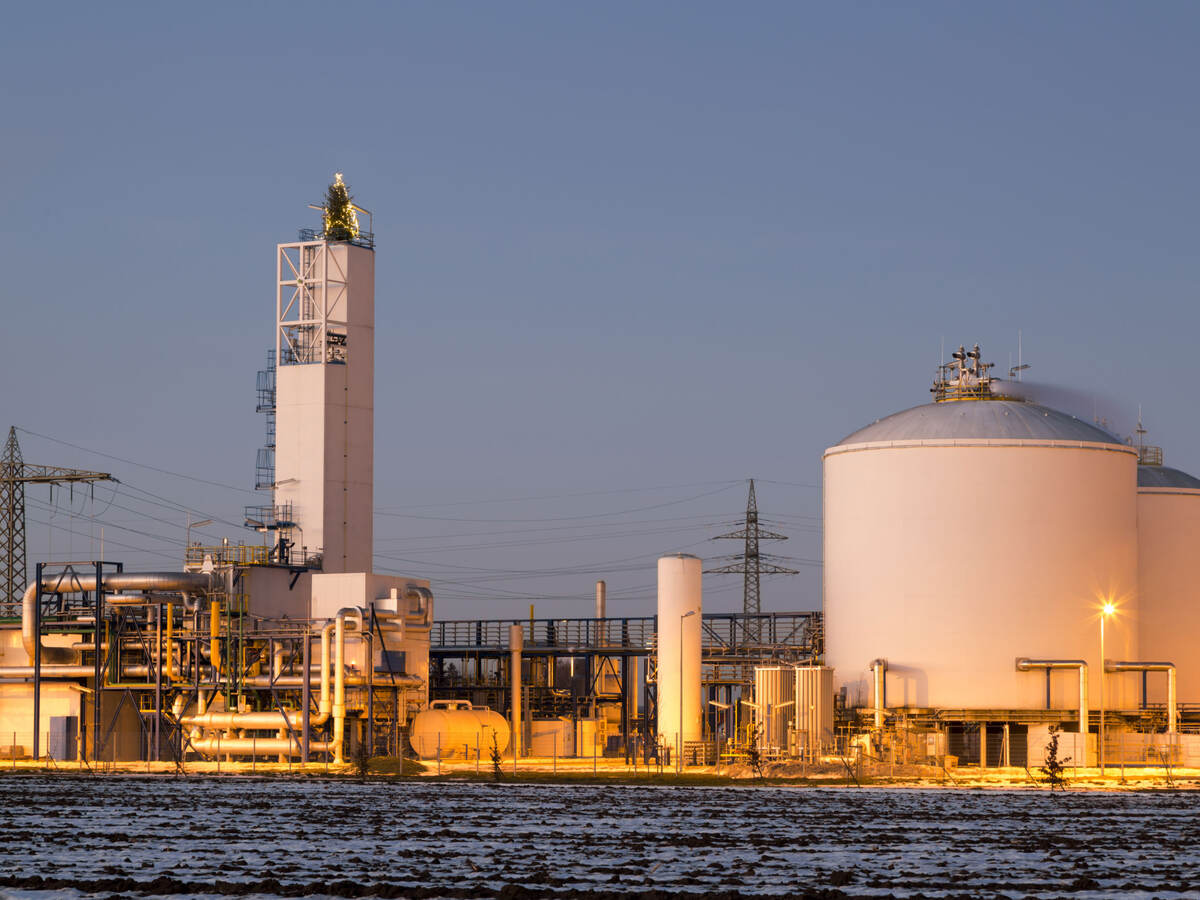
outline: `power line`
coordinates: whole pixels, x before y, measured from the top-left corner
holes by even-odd
[[[647,506],[610,512],[575,516],[499,519],[482,519],[429,516],[410,514],[378,512],[377,515],[423,520],[455,522],[490,523],[504,523],[508,522],[521,523],[574,521],[611,517],[664,508],[690,502],[717,494],[727,490],[734,485],[730,484],[717,489],[690,497]]]
[[[20,432],[78,450],[163,474],[229,490],[258,496],[253,490],[199,477],[173,471],[84,447],[76,444],[42,434],[23,428],[17,428]]]
[[[396,507],[390,510],[382,509],[377,512],[383,514],[392,513],[399,510],[435,508],[517,502],[533,502],[537,501],[607,495],[633,493],[641,493],[658,490],[667,490],[690,487],[717,485],[733,485],[741,482],[737,480],[731,481],[722,480],[633,488],[611,489],[533,496],[502,498],[490,498],[404,506]]]

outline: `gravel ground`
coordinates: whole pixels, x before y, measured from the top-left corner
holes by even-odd
[[[1141,793],[748,787],[674,787],[623,785],[547,785],[220,778],[13,776],[0,778],[0,897],[241,896],[590,897],[676,893],[730,897],[773,894],[813,897],[1200,897],[1200,795],[1165,791]]]

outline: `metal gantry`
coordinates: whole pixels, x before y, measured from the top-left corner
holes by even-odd
[[[24,488],[26,484],[69,485],[102,481],[118,481],[111,474],[63,467],[24,464],[15,427],[11,427],[0,462],[0,616],[7,617],[19,615],[21,597],[26,585],[26,556]]]
[[[655,735],[657,617],[464,620],[434,621],[430,635],[430,699],[461,699],[508,714],[511,683],[509,633],[511,625],[520,625],[523,633],[522,655],[525,668],[522,708],[524,717],[594,717],[597,707],[619,708],[619,739],[626,755]],[[822,614],[814,611],[773,613],[750,616],[740,613],[705,613],[702,618],[702,685],[709,702],[705,705],[713,732],[722,727],[720,710],[732,708],[752,685],[754,665],[813,663],[821,653]]]

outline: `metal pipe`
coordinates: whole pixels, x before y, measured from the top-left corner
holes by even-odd
[[[521,659],[523,647],[523,627],[520,623],[510,625],[509,642],[511,657],[511,686],[512,690],[511,703],[512,726],[511,731],[511,742],[514,760],[521,754],[522,746],[521,691],[522,664]]]
[[[287,718],[282,710],[255,712],[210,712],[182,717],[181,722],[185,725],[214,729],[229,730],[236,729],[259,730],[276,730],[287,727],[286,722],[295,717],[299,710],[290,710]]]
[[[1167,732],[1174,734],[1177,728],[1176,667],[1174,663],[1166,661],[1113,661],[1105,660],[1105,671],[1110,673],[1163,671],[1168,673],[1168,692],[1167,711],[1168,715]]]
[[[95,575],[62,577],[41,577],[42,593],[76,593],[95,590],[98,580],[105,591],[148,590],[200,593],[211,590],[212,580],[206,573],[159,573],[110,573],[99,579]],[[39,584],[35,581],[26,588],[22,600],[22,642],[30,662],[34,660],[36,639],[35,611]],[[47,661],[53,663],[74,662],[75,653],[67,648],[47,647],[43,645],[43,653]]]
[[[1019,671],[1029,671],[1037,669],[1079,669],[1079,727],[1080,733],[1087,736],[1089,724],[1088,688],[1087,682],[1088,670],[1087,661],[1080,659],[1043,659],[1017,658],[1015,668]],[[1084,747],[1086,752],[1086,736]]]
[[[343,747],[345,730],[345,625],[348,618],[355,622],[357,631],[361,635],[363,628],[362,611],[354,606],[340,609],[335,618],[334,627],[335,633],[334,694],[332,710],[334,725],[333,744],[334,764],[344,763]]]
[[[210,602],[210,635],[209,662],[218,676],[222,674],[221,655],[220,628],[221,622],[220,601],[215,599]]]
[[[343,760],[344,723],[345,715],[345,618],[341,610],[335,618],[336,656],[334,678],[334,698],[333,705],[334,727],[334,764],[341,764]]]
[[[94,667],[90,665],[40,665],[41,679],[52,679],[91,677],[94,675]],[[0,678],[9,679],[20,679],[33,677],[35,666],[2,666],[0,670]]]
[[[884,724],[886,707],[886,699],[885,695],[887,663],[886,659],[881,658],[871,661],[870,666],[874,676],[874,724],[876,728],[882,728]]]
[[[408,627],[428,627],[432,625],[433,593],[427,588],[410,584],[404,590],[404,599],[415,599],[419,600],[417,613],[404,612],[403,616]]]
[[[198,751],[210,755],[225,753],[236,755],[246,755],[259,753],[268,754],[284,754],[297,756],[302,754],[302,743],[295,738],[235,738],[213,737],[211,738],[193,738],[190,742],[192,747]],[[309,741],[309,751],[321,751],[336,750],[333,741]]]

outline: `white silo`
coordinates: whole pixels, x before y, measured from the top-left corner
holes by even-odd
[[[1016,658],[1087,662],[1091,709],[1100,706],[1099,617],[1104,600],[1118,608],[1106,625],[1108,659],[1137,659],[1137,601],[1136,450],[1099,428],[1051,408],[1002,398],[976,354],[959,352],[934,388],[937,401],[878,420],[828,449],[824,455],[826,660],[849,706],[955,710],[1078,709],[1080,672],[1040,669],[1017,671]],[[1107,707],[1127,706],[1133,698],[1119,694],[1120,678],[1109,681]],[[881,675],[885,697],[878,697],[873,675]]]
[[[1137,498],[1140,604],[1139,639],[1141,656],[1148,660],[1173,662],[1177,668],[1177,701],[1200,702],[1200,663],[1194,662],[1196,638],[1200,633],[1200,557],[1195,540],[1200,533],[1200,480],[1180,470],[1160,465],[1139,465]],[[1145,678],[1149,702],[1166,702],[1167,680],[1162,674],[1152,672]],[[1142,685],[1137,672],[1119,676],[1128,683],[1127,689],[1140,693]]]
[[[686,742],[702,740],[703,735],[701,679],[702,566],[700,558],[687,554],[675,554],[658,559],[657,662],[658,739],[667,747],[681,749]]]

